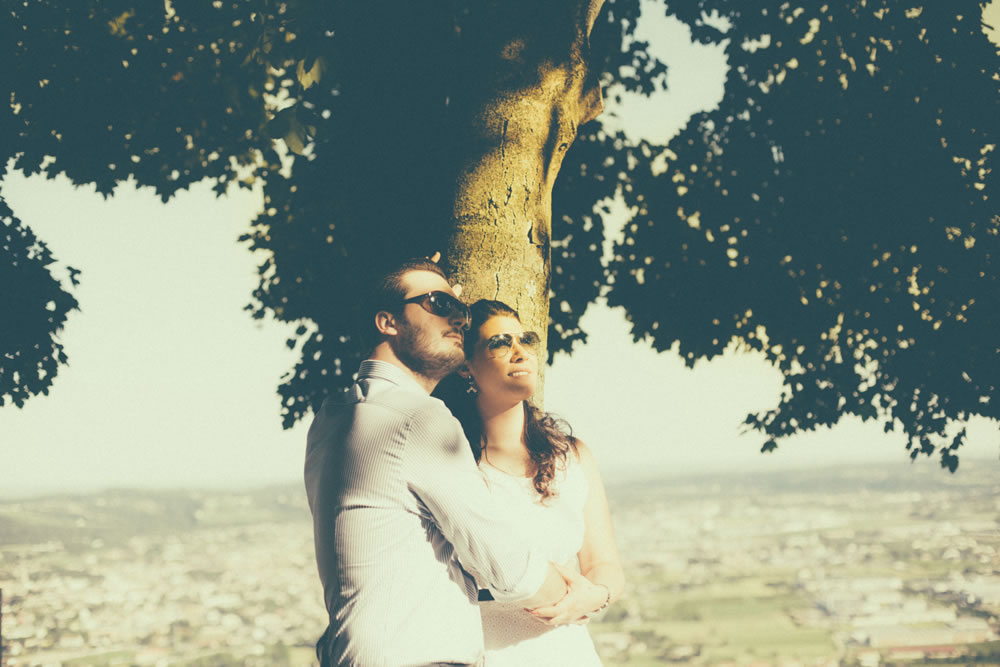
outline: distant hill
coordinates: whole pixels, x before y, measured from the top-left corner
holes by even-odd
[[[62,494],[16,500],[0,500],[0,547],[58,541],[70,549],[88,547],[97,539],[108,545],[120,544],[135,536],[173,534],[216,527],[235,527],[268,523],[309,522],[310,516],[302,484],[294,483],[246,490],[111,490],[88,494]],[[632,479],[615,478],[606,484],[613,507],[619,500],[627,504],[664,493],[688,498],[737,495],[822,494],[856,493],[865,490],[873,492],[933,492],[959,489],[974,494],[1000,496],[1000,478],[995,461],[984,461],[982,465],[967,465],[954,475],[928,465],[906,467],[852,466],[672,477],[648,471],[637,472]]]
[[[242,491],[196,490],[154,491],[134,490],[110,490],[91,494],[55,495],[25,499],[0,501],[0,546],[60,541],[69,548],[89,546],[96,539],[110,545],[123,543],[133,536],[178,533],[204,528],[249,525],[273,522],[308,522],[309,512],[301,484],[282,486],[272,486]]]
[[[795,470],[753,471],[742,473],[734,472],[673,476],[652,471],[636,471],[631,479],[616,477],[607,482],[609,497],[630,500],[653,491],[661,493],[668,489],[670,493],[687,497],[768,494],[833,494],[854,493],[864,490],[872,492],[928,492],[960,489],[972,493],[993,493],[1000,496],[1000,466],[996,460],[963,460],[963,466],[955,475],[926,462],[909,466],[848,465],[819,467]]]

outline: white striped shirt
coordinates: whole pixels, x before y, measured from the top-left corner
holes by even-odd
[[[432,397],[401,369],[386,362],[367,360],[361,364],[357,381],[345,394],[326,399],[309,430],[304,480],[313,517],[317,563],[330,618],[329,655],[335,665],[395,666],[443,663],[474,664],[484,651],[476,582],[491,589],[496,600],[513,601],[529,598],[542,586],[549,562],[540,554],[529,550],[514,517],[493,499],[478,469],[460,425],[440,400]]]

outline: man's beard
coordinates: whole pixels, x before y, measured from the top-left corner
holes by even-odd
[[[406,366],[419,375],[435,380],[439,380],[457,370],[465,360],[462,345],[454,346],[449,339],[448,345],[441,345],[442,337],[438,332],[431,333],[413,326],[409,322],[401,321],[397,323],[399,333],[395,340],[395,354]]]

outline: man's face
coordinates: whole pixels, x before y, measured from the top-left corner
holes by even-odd
[[[398,335],[390,339],[394,351],[399,359],[415,372],[429,378],[440,379],[454,371],[464,362],[463,341],[463,331],[464,319],[460,317],[447,318],[433,314],[424,309],[419,302],[404,305],[397,318]],[[432,291],[442,291],[455,294],[444,278],[432,272],[419,270],[406,273],[402,279],[406,298],[422,295]]]

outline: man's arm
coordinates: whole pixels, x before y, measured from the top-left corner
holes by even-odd
[[[545,579],[542,585],[531,597],[521,600],[516,600],[519,604],[528,609],[553,606],[565,597],[568,590],[566,578],[549,562]]]
[[[529,607],[552,604],[562,598],[566,591],[565,580],[543,555],[533,550],[516,518],[493,497],[477,467],[470,448],[460,426],[443,405],[419,413],[412,421],[407,438],[405,466],[410,487],[430,514],[443,535],[452,545],[462,566],[476,578],[479,584],[490,589],[496,600],[521,603]]]

